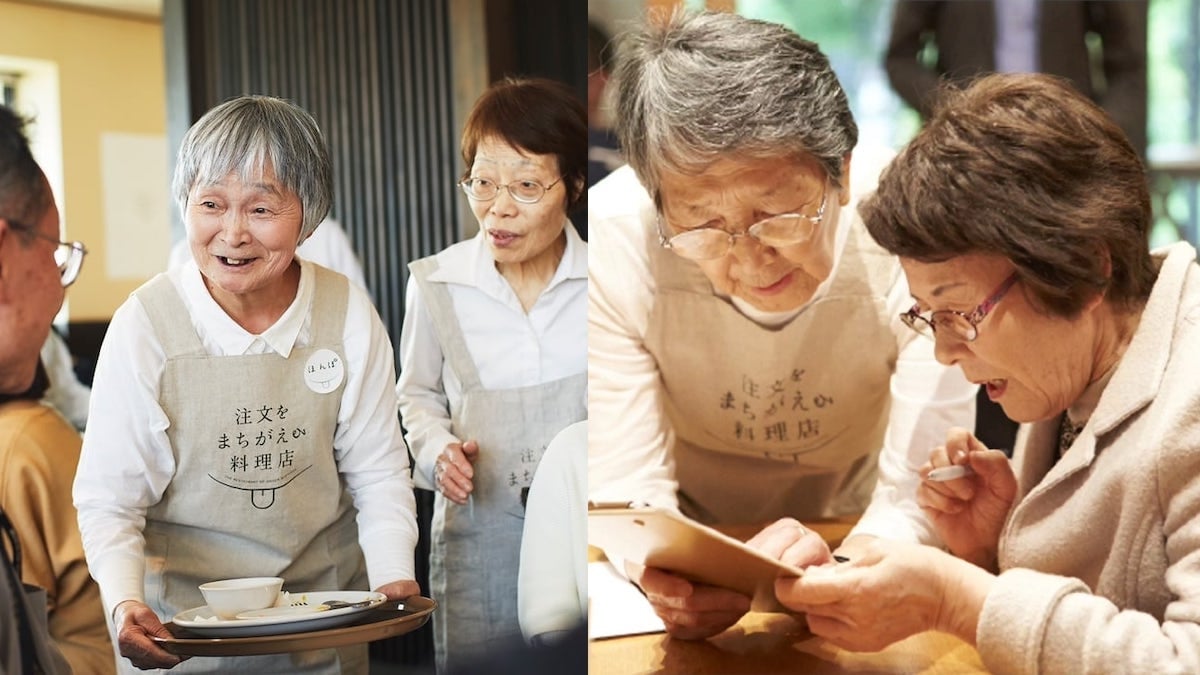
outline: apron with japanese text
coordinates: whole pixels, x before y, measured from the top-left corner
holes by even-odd
[[[136,292],[167,355],[159,399],[170,421],[168,432],[177,470],[159,502],[148,510],[146,526],[146,601],[165,622],[181,611],[205,604],[197,585],[209,581],[234,577],[280,576],[289,591],[366,590],[368,586],[351,499],[335,463],[333,441],[347,367],[342,342],[348,286],[343,276],[313,264],[316,276],[311,311],[312,347],[295,346],[287,359],[276,353],[230,356],[208,355],[172,282],[163,274]],[[366,645],[344,648],[236,658],[195,657],[170,672],[249,673],[367,673]]]
[[[708,523],[766,523],[785,516],[810,519],[863,512],[873,489],[890,406],[890,379],[900,350],[886,306],[886,298],[900,271],[897,261],[876,246],[860,226],[852,228],[828,291],[785,325],[767,328],[747,318],[727,300],[717,296],[698,266],[647,240],[658,289],[646,336],[646,346],[659,363],[665,408],[674,437],[674,455],[681,511]]]
[[[567,425],[586,418],[586,367],[577,374],[544,384],[501,390],[484,389],[462,333],[450,294],[445,285],[427,279],[437,268],[436,258],[425,258],[409,265],[425,297],[443,353],[464,388],[460,405],[451,407],[452,434],[463,441],[476,439],[480,448],[474,469],[474,489],[468,504],[460,507],[437,492],[432,527],[430,586],[439,607],[433,618],[437,672],[474,663],[492,647],[500,647],[520,637],[517,610],[517,578],[524,518],[523,493],[528,487],[547,444]]]

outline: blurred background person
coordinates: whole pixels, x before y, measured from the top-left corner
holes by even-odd
[[[535,474],[528,496],[520,557],[518,585],[519,620],[523,636],[533,645],[544,645],[564,639],[571,630],[585,623],[587,618],[587,424],[585,420],[571,425],[555,436],[546,450]]]
[[[871,242],[854,210],[857,197],[872,190],[879,167],[851,161],[859,131],[837,77],[819,47],[780,25],[724,13],[680,13],[629,32],[619,45],[615,74],[617,131],[630,168],[620,168],[591,190],[589,290],[589,499],[599,502],[637,501],[679,510],[705,523],[762,525],[778,519],[863,515],[842,547],[848,556],[859,541],[875,536],[934,542],[931,527],[916,504],[917,470],[949,424],[972,425],[976,387],[934,359],[932,345],[916,339],[896,316],[912,303],[897,261]],[[732,591],[688,582],[658,569],[629,569],[674,637],[703,638],[727,629],[749,609],[751,599]],[[796,524],[781,530],[803,536],[814,563],[831,556],[825,541]]]
[[[64,302],[65,288],[75,281],[87,249],[79,242],[60,242],[59,212],[47,180],[32,155],[24,132],[25,122],[6,107],[0,106],[0,327],[0,468],[0,507],[17,535],[22,553],[20,568],[22,582],[44,589],[49,635],[76,673],[113,673],[117,666],[106,623],[98,585],[90,576],[70,494],[80,454],[81,438],[76,429],[53,408],[41,403],[49,383],[39,355],[55,316]],[[15,604],[0,611],[10,612]]]
[[[1024,74],[989,76],[944,100],[929,122],[882,176],[878,192],[860,208],[871,235],[900,259],[916,303],[903,317],[908,326],[935,342],[939,361],[958,366],[1022,425],[1013,463],[963,430],[952,430],[922,470],[967,464],[975,473],[949,482],[924,481],[917,495],[949,551],[880,541],[846,564],[775,584],[781,602],[806,614],[810,630],[842,647],[871,651],[930,628],[950,632],[976,647],[988,671],[1008,673],[1200,673],[1200,384],[1194,374],[1200,370],[1200,271],[1192,244],[1178,243],[1151,254],[1145,245],[1150,219],[1149,192],[1140,158],[1121,130],[1103,111],[1059,78]]]
[[[624,163],[620,154],[616,137],[609,125],[604,107],[610,75],[612,52],[610,37],[596,21],[588,20],[588,67],[588,164],[587,187],[591,188],[594,184]]]
[[[296,248],[327,215],[332,193],[331,167],[322,133],[309,113],[282,98],[243,95],[213,108],[191,127],[180,147],[173,190],[187,227],[193,262],[150,280],[117,309],[101,350],[75,495],[87,556],[117,630],[122,669],[175,667],[181,659],[157,646],[150,637],[169,635],[162,624],[183,610],[205,605],[197,585],[213,579],[279,575],[288,591],[373,589],[397,600],[418,593],[413,561],[417,532],[408,459],[395,410],[394,359],[390,340],[366,293],[342,275],[294,256]],[[194,659],[180,667],[184,672],[367,673],[366,644],[276,655]]]
[[[439,673],[476,660],[490,647],[518,637],[517,579],[524,514],[524,496],[548,442],[567,425],[586,418],[587,325],[586,306],[588,249],[566,216],[585,194],[585,107],[568,86],[545,79],[507,79],[489,86],[471,111],[462,134],[461,151],[466,170],[459,182],[479,223],[479,235],[412,263],[400,346],[401,372],[396,386],[409,447],[415,459],[415,485],[436,491],[431,552],[431,593],[440,606],[433,616],[435,653]]]
[[[897,0],[885,60],[886,72],[895,91],[925,118],[929,118],[942,79],[961,84],[988,72],[1041,72],[1065,77],[1084,94],[1099,104],[1115,119],[1144,158],[1147,144],[1147,0]],[[1097,53],[1093,53],[1088,40],[1099,37]]]
[[[42,401],[59,411],[78,430],[82,432],[86,427],[87,416],[90,400],[90,387],[80,381],[76,372],[75,361],[65,340],[52,326],[40,352],[41,360],[47,376],[47,388]]]

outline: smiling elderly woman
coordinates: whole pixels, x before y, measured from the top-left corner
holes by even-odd
[[[293,256],[296,248],[326,216],[331,200],[331,167],[320,131],[307,112],[281,99],[246,95],[213,108],[188,131],[180,149],[173,186],[187,227],[193,262],[144,284],[115,312],[97,363],[88,429],[74,491],[88,563],[116,627],[125,668],[174,667],[180,659],[157,646],[149,637],[169,635],[161,624],[183,610],[204,605],[197,584],[229,577],[280,576],[288,591],[376,589],[396,599],[417,593],[412,555],[417,536],[408,460],[395,410],[393,351],[384,327],[364,291],[339,274]],[[197,659],[182,666],[186,672],[366,673],[366,647],[271,656]]]
[[[917,471],[949,423],[971,426],[976,388],[934,360],[931,344],[917,339],[895,316],[912,304],[897,261],[871,242],[853,208],[855,193],[874,188],[870,152],[855,156],[857,183],[851,181],[851,155],[858,130],[838,78],[817,46],[782,26],[724,13],[681,14],[649,23],[625,37],[618,49],[616,127],[631,167],[618,170],[589,192],[589,500],[609,502],[639,501],[676,509],[707,523],[763,524],[779,518],[816,518],[865,512],[841,551],[848,556],[856,541],[875,536],[931,542],[932,529],[916,504]],[[751,599],[725,589],[693,584],[654,568],[630,572],[676,637],[699,638],[721,632],[746,612]],[[822,540],[811,533],[798,543],[775,535],[805,534],[793,520],[765,531],[751,542],[773,556],[794,544],[818,561],[832,555]]]
[[[940,628],[976,645],[989,670],[1008,673],[1200,673],[1200,502],[1200,329],[1200,271],[1193,246],[1183,242],[1151,255],[1145,244],[1150,218],[1148,189],[1139,156],[1112,119],[1062,81],[1044,76],[997,74],[951,97],[883,175],[877,194],[861,207],[872,236],[900,257],[916,305],[903,316],[908,325],[936,341],[937,357],[982,384],[1010,417],[1022,423],[1013,465],[962,430],[952,430],[922,472],[951,464],[969,466],[974,473],[951,481],[925,481],[918,496],[952,555],[932,548],[876,545],[851,562],[796,581],[776,582],[784,604],[808,613],[809,628],[843,646],[871,650],[918,631]]]

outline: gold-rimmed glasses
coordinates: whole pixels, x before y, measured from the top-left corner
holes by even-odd
[[[934,340],[939,332],[961,341],[971,342],[978,338],[978,326],[1018,280],[1019,276],[1015,271],[1001,283],[988,297],[969,313],[952,310],[937,310],[926,316],[920,314],[919,305],[915,305],[908,311],[899,315],[902,322],[919,334]]]
[[[713,227],[705,227],[686,230],[667,237],[661,212],[657,220],[658,235],[661,245],[684,258],[692,260],[708,260],[722,257],[731,251],[737,237],[750,237],[767,247],[778,248],[802,244],[810,240],[823,220],[826,209],[828,194],[828,183],[826,183],[817,213],[811,216],[800,213],[786,213],[768,217],[753,224],[743,233],[732,233]]]
[[[544,186],[535,181],[529,180],[514,181],[507,184],[499,184],[489,179],[477,177],[468,177],[459,182],[460,187],[470,198],[480,201],[490,201],[498,196],[500,189],[505,189],[515,201],[526,204],[536,203],[544,197],[545,193],[562,181],[561,177],[548,185]]]

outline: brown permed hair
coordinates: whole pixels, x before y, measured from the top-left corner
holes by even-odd
[[[883,173],[877,190],[858,209],[872,237],[892,254],[925,262],[936,262],[971,253],[999,255],[1011,260],[1032,301],[1045,312],[1067,318],[1076,317],[1090,298],[1101,292],[1112,305],[1130,309],[1145,304],[1156,276],[1146,241],[1151,220],[1149,191],[1142,161],[1120,128],[1103,111],[1064,80],[1046,75],[1005,74],[985,76],[961,91],[947,91],[929,122]]]

